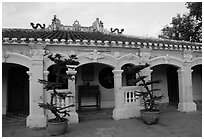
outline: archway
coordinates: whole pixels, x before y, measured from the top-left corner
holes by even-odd
[[[195,65],[197,66],[192,67],[193,72],[192,73],[192,87],[193,95],[193,99],[196,103],[197,105],[197,109],[200,110],[202,105],[202,66],[200,63],[199,65]]]
[[[3,81],[2,86],[3,106],[4,110],[3,114],[10,113],[22,113],[27,115],[29,112],[29,77],[27,73],[26,73],[29,69],[26,67],[18,64],[8,63],[3,63],[2,66],[2,71]]]
[[[79,112],[79,113],[80,120],[88,119],[109,118],[112,116],[112,111],[114,107],[114,79],[112,71],[114,68],[111,66],[106,64],[100,63],[89,63],[87,64],[83,64],[76,68],[77,72],[76,77],[76,96],[77,108]]]
[[[121,67],[121,68],[124,72],[122,74],[122,86],[135,86],[136,84],[130,81],[132,81],[136,79],[136,74],[132,73],[126,73],[125,71],[129,68],[133,67],[133,64],[126,64]]]
[[[171,105],[177,106],[179,102],[179,89],[178,78],[178,74],[177,72],[178,68],[174,66],[166,64],[161,64],[163,65],[157,65],[151,68],[153,70],[152,75],[152,80],[158,80],[162,81],[158,84],[154,84],[153,87],[154,88],[160,88],[161,90],[161,91],[157,93],[161,94],[164,94],[164,97],[162,101],[164,103],[169,103]]]
[[[68,89],[68,81],[66,77],[67,75],[66,71],[69,69],[65,66],[61,66],[53,64],[54,65],[49,66],[47,70],[48,71],[49,71],[48,77],[48,81],[55,83],[61,83],[61,85],[57,88],[60,89]]]

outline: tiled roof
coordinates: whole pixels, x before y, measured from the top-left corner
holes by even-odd
[[[66,42],[70,40],[74,42],[77,40],[78,41],[82,42],[86,39],[89,43],[92,39],[92,43],[93,42],[101,41],[101,44],[105,42],[109,44],[113,41],[117,44],[125,45],[136,44],[149,45],[147,44],[156,45],[157,43],[158,47],[160,44],[164,46],[175,45],[180,46],[178,45],[187,46],[199,46],[199,50],[200,48],[201,50],[202,44],[198,43],[194,43],[182,41],[176,41],[170,40],[158,39],[139,37],[129,36],[118,34],[105,34],[101,32],[85,32],[79,31],[59,30],[44,30],[24,29],[2,29],[2,33],[3,43],[6,39],[6,41],[10,41],[11,40],[28,42],[29,42],[31,37],[35,40],[33,41],[37,41],[40,39],[41,41],[45,41],[49,40],[50,44],[52,42],[61,41]]]

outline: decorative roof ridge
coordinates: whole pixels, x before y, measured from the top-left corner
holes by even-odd
[[[107,41],[110,43],[113,45],[115,45],[116,44],[110,42],[116,41],[117,45],[121,45],[125,44],[127,47],[127,45],[132,43],[133,42],[140,45],[140,44],[144,44],[148,43],[148,45],[152,45],[152,42],[155,45],[161,45],[159,44],[166,45],[183,45],[181,46],[187,45],[185,46],[192,45],[196,45],[200,47],[202,47],[202,43],[191,42],[183,41],[170,40],[157,38],[150,38],[142,36],[129,35],[125,34],[104,34],[101,32],[89,32],[92,33],[98,33],[102,35],[106,35],[120,37],[120,36],[135,39],[142,39],[140,40],[131,41],[113,40]],[[54,30],[35,30],[31,29],[15,28],[4,28],[3,27],[2,32],[9,30],[18,30],[32,32],[51,32]],[[74,32],[83,32],[85,31],[80,31],[64,30],[59,30],[57,31]],[[3,41],[4,39],[4,38],[8,38],[9,37],[2,37]],[[22,40],[20,39],[25,37],[23,37],[17,39],[20,40]],[[105,43],[105,41],[101,41],[104,43]],[[10,37],[11,40],[12,38],[13,37]],[[13,40],[14,42],[16,41],[14,40]],[[128,42],[130,43],[125,43]],[[6,39],[4,40],[8,40]],[[60,41],[59,39],[58,41]],[[83,41],[82,39],[81,41]],[[66,39],[65,40],[66,42]]]
[[[132,38],[136,38],[145,40],[146,38],[146,40],[159,41],[163,41],[165,44],[165,42],[176,43],[182,43],[194,45],[202,45],[202,43],[194,42],[179,40],[174,40],[168,39],[164,39],[153,37],[138,36],[134,35],[125,34],[121,35],[124,36]]]

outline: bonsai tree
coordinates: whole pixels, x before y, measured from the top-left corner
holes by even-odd
[[[55,72],[57,77],[55,82],[46,81],[46,80],[39,79],[38,82],[43,84],[45,85],[44,89],[49,90],[53,90],[51,93],[51,98],[49,104],[48,102],[44,103],[39,103],[39,105],[41,108],[49,110],[54,114],[55,118],[51,120],[54,122],[62,122],[66,119],[64,119],[65,116],[69,116],[69,111],[66,109],[75,105],[71,105],[63,107],[59,107],[55,104],[54,99],[55,97],[59,97],[60,98],[65,99],[65,97],[73,97],[69,95],[73,93],[72,92],[64,93],[59,92],[56,90],[60,88],[64,85],[64,80],[73,79],[70,77],[73,75],[66,75],[63,80],[58,80],[60,75],[60,71],[59,73],[60,68],[58,67],[62,67],[68,65],[78,65],[79,63],[77,60],[77,59],[76,55],[73,55],[69,56],[69,59],[65,59],[61,54],[54,54],[56,55],[51,54],[47,57],[55,63],[54,67],[53,68],[54,72]]]
[[[147,81],[144,79],[148,76],[142,75],[141,76],[141,71],[146,68],[149,67],[149,64],[145,63],[147,64],[135,66],[127,69],[128,74],[129,73],[133,73],[137,74],[137,78],[136,79],[131,81],[131,82],[135,84],[138,83],[140,84],[138,85],[143,87],[144,88],[140,91],[138,91],[136,90],[134,94],[136,96],[138,96],[138,98],[142,98],[143,99],[145,111],[156,111],[156,107],[155,102],[156,101],[160,100],[163,96],[163,94],[161,95],[154,95],[154,92],[159,90],[161,89],[151,89],[151,87],[150,86],[155,83],[160,83],[160,80],[150,81],[152,80]]]

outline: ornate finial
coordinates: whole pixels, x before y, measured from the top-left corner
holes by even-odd
[[[73,29],[76,31],[81,31],[81,25],[80,25],[78,20],[75,20],[73,25]]]
[[[93,31],[96,31],[103,32],[104,28],[103,27],[103,22],[98,20],[100,19],[98,18],[97,17],[95,21],[94,21],[92,25]]]
[[[114,33],[117,31],[117,34],[122,34],[124,31],[124,29],[121,29],[120,32],[118,28],[112,29],[114,28],[110,28],[111,32]]]
[[[63,27],[63,23],[62,25],[61,22],[57,17],[55,14],[54,17],[52,20],[51,26],[50,24],[48,27],[48,29],[55,30],[63,29],[64,25]]]
[[[41,24],[37,23],[36,25],[32,22],[29,24],[34,28],[32,29],[37,29],[39,26],[41,29],[45,29],[45,24],[43,24],[43,27]]]

